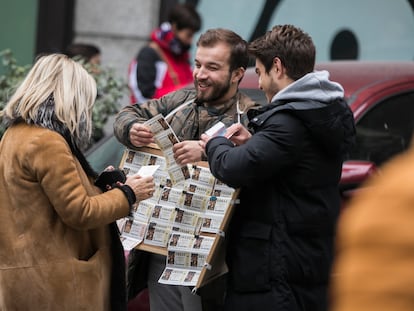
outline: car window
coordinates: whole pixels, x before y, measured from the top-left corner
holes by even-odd
[[[267,102],[266,96],[265,95],[263,91],[259,89],[242,88],[239,90],[251,98],[252,100],[261,105],[265,105]]]
[[[362,117],[356,124],[356,129],[357,133],[356,140],[356,145],[351,154],[351,159],[373,161],[376,165],[380,165],[395,155],[407,149],[410,143],[413,132],[414,124],[414,92],[410,92],[387,98],[386,100],[379,102]]]

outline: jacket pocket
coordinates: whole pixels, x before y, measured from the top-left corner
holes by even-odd
[[[231,252],[229,255],[232,272],[233,285],[235,290],[241,292],[257,292],[270,290],[271,286],[270,281],[270,238],[272,226],[258,223],[249,223],[242,226],[238,238],[231,247]]]

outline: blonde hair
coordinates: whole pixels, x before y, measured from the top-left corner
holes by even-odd
[[[4,117],[8,123],[13,123],[20,118],[27,123],[35,123],[39,120],[40,108],[48,99],[53,98],[54,106],[54,110],[56,117],[69,131],[72,137],[76,141],[82,140],[86,135],[90,138],[92,131],[92,109],[97,93],[95,80],[82,66],[65,55],[61,54],[50,54],[39,58],[31,69],[26,77],[8,102],[3,111],[0,112],[0,117]]]

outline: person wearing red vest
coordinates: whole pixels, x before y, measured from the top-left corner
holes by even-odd
[[[178,4],[170,11],[168,21],[161,24],[160,27],[152,31],[149,43],[139,51],[138,56],[130,62],[128,70],[128,83],[130,91],[130,103],[132,104],[145,102],[152,98],[159,98],[166,94],[189,84],[193,81],[190,60],[189,50],[192,43],[194,34],[201,29],[201,18],[192,4]]]

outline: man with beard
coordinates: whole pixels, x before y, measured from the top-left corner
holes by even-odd
[[[142,123],[158,114],[162,114],[167,120],[180,141],[173,146],[174,155],[177,163],[183,165],[205,160],[203,150],[200,145],[200,135],[221,120],[227,127],[237,122],[247,125],[248,119],[245,112],[256,105],[250,98],[239,92],[238,87],[247,66],[249,58],[247,50],[247,43],[238,35],[232,31],[224,29],[210,29],[200,36],[195,55],[193,75],[195,88],[178,90],[159,99],[154,99],[140,105],[128,106],[122,109],[116,117],[114,125],[115,135],[119,141],[128,147],[133,148],[147,145],[154,142],[154,138],[149,128]],[[159,311],[184,310],[201,310],[203,305],[203,310],[220,310],[221,297],[213,297],[211,301],[201,290],[202,304],[199,296],[193,295],[188,287],[158,284],[158,280],[165,266],[165,256],[151,254],[148,275],[148,284],[151,310]],[[218,295],[225,294],[223,289]],[[129,282],[129,286],[134,286],[133,282]],[[134,265],[133,259],[129,264]]]

